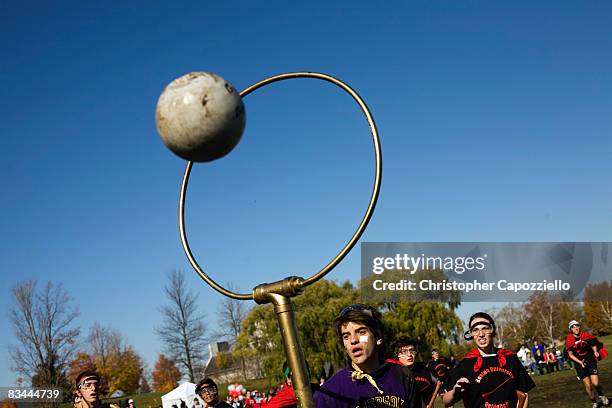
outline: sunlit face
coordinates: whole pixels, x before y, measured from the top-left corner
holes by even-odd
[[[362,368],[362,366],[368,364],[369,360],[373,357],[376,347],[376,338],[369,328],[361,323],[349,322],[341,325],[341,334],[344,347],[349,357],[358,367]]]
[[[492,345],[493,329],[492,325],[484,318],[475,318],[472,323],[471,327],[470,332],[477,347],[484,351],[488,350]]]
[[[416,348],[412,345],[408,345],[401,348],[398,352],[398,360],[405,366],[410,366],[414,365],[417,352]]]
[[[78,392],[84,401],[91,405],[92,404],[99,400],[99,388],[100,386],[98,377],[93,376],[83,378],[78,386]]]
[[[581,328],[580,324],[575,324],[571,326],[571,332],[576,335],[580,334]]]
[[[218,392],[216,387],[212,386],[204,386],[200,391],[200,396],[204,401],[206,404],[210,404],[217,400],[218,396]]]
[[[432,354],[432,358],[435,360],[439,359],[440,355],[441,354],[437,351],[433,351]]]

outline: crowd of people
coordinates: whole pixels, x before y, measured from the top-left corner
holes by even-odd
[[[557,371],[561,371],[572,368],[573,366],[572,362],[564,351],[560,350],[554,344],[546,348],[536,340],[534,340],[532,349],[523,344],[517,352],[517,355],[520,359],[524,367],[533,375],[541,375]]]
[[[583,382],[588,398],[594,408],[609,406],[610,402],[605,395],[599,380],[597,361],[607,356],[605,349],[595,336],[581,330],[580,322],[573,320],[568,325],[569,332],[566,341],[565,353],[552,347],[546,348],[535,340],[531,350],[525,344],[516,352],[495,346],[496,326],[494,319],[485,312],[477,312],[469,318],[464,338],[475,346],[460,362],[442,356],[436,348],[427,362],[419,361],[418,341],[403,335],[390,344],[391,355],[385,355],[384,329],[380,313],[373,307],[361,303],[345,307],[332,323],[338,339],[348,358],[349,364],[325,381],[311,385],[316,408],[373,408],[380,407],[403,408],[432,408],[438,397],[446,408],[462,402],[465,408],[526,408],[529,403],[529,392],[536,386],[531,375],[541,375],[573,365],[579,380]],[[220,399],[217,385],[212,378],[204,378],[196,386],[195,408],[271,408],[294,407],[297,402],[290,369],[286,363],[282,368],[284,382],[280,387],[265,394],[254,390],[243,395]],[[77,392],[75,396],[75,408],[99,408],[99,399],[96,386],[100,380],[94,372],[77,377]]]

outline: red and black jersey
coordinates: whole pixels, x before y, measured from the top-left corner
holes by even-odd
[[[469,382],[462,396],[465,408],[515,408],[518,400],[516,390],[526,393],[536,386],[514,352],[502,349],[496,349],[496,353],[488,356],[481,356],[479,350],[472,350],[450,373],[443,387],[447,391],[452,389],[457,381],[463,377],[468,378]]]
[[[387,359],[386,362],[401,366],[404,375],[413,378],[417,389],[417,393],[422,401],[426,404],[430,401],[437,383],[434,377],[424,363],[420,362],[416,362],[411,366],[405,366],[400,361],[392,359]]]
[[[440,357],[436,360],[431,360],[427,365],[427,367],[434,376],[439,381],[444,382],[446,379],[452,367],[451,362],[447,359],[443,357]]]
[[[588,365],[596,362],[597,360],[593,351],[593,345],[600,349],[604,346],[598,341],[596,337],[586,332],[581,332],[577,337],[573,333],[569,333],[566,340],[566,349],[571,352],[579,359],[584,361]],[[600,355],[600,359],[604,357]]]
[[[425,364],[420,362],[416,362],[412,367],[411,371],[414,378],[417,386],[418,392],[421,396],[422,400],[427,404],[431,399],[436,387],[436,382],[432,374]]]

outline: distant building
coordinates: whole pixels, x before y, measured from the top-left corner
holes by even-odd
[[[212,377],[218,383],[230,383],[243,381],[245,374],[247,380],[263,378],[264,374],[263,370],[260,365],[259,360],[252,358],[244,358],[244,371],[243,368],[243,360],[239,358],[234,358],[231,352],[230,346],[228,342],[218,342],[209,344],[209,358],[204,371],[205,377]]]

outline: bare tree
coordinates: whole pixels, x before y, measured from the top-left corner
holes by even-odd
[[[248,311],[246,304],[244,301],[226,297],[221,302],[217,309],[218,315],[219,331],[215,334],[221,338],[228,339],[234,345],[240,333],[242,323],[245,318]],[[228,282],[227,287],[230,291],[239,292],[239,288],[235,285]]]
[[[497,339],[499,344],[503,344],[505,348],[517,349],[529,339],[531,335],[525,323],[525,314],[524,307],[520,305],[516,305],[511,302],[499,309],[495,308],[488,312],[493,316],[496,323],[497,331]]]
[[[91,351],[91,355],[95,358],[99,367],[103,368],[107,367],[109,358],[111,354],[120,352],[123,340],[120,332],[109,327],[103,327],[97,322],[95,322],[89,331],[88,340]]]
[[[14,364],[13,370],[25,376],[31,380],[32,385],[59,386],[65,385],[67,371],[71,357],[75,351],[79,330],[73,326],[74,319],[78,316],[78,311],[70,306],[71,299],[61,285],[55,286],[49,281],[39,293],[36,289],[36,282],[31,280],[17,284],[12,290],[14,304],[9,309],[9,317],[13,324],[15,335],[19,344],[10,346],[9,350]]]
[[[241,328],[242,323],[244,320],[248,311],[247,307],[244,301],[226,297],[221,302],[217,308],[218,316],[218,325],[219,329],[215,336],[227,339],[234,345],[236,344]],[[246,380],[246,368],[245,359],[243,355],[240,356],[243,379]],[[233,292],[240,292],[239,287],[229,282],[226,287]]]
[[[172,359],[181,367],[185,369],[191,382],[195,382],[194,372],[203,365],[206,344],[205,327],[203,323],[204,315],[198,313],[196,302],[197,296],[186,288],[184,272],[175,270],[168,275],[168,284],[164,287],[164,291],[169,301],[167,305],[160,308],[163,318],[163,325],[156,330],[165,346],[165,350]]]

